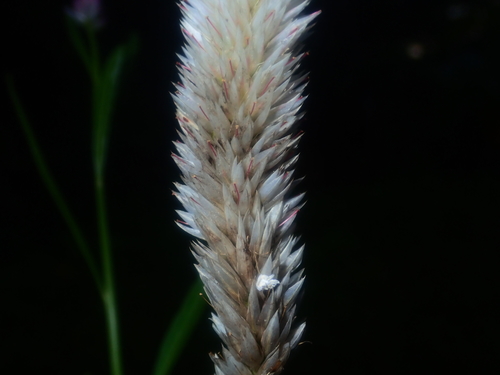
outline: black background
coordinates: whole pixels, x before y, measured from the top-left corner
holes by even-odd
[[[302,66],[311,73],[297,176],[306,176],[298,191],[306,190],[308,202],[299,215],[297,230],[305,243],[306,291],[298,316],[309,323],[301,345],[286,366],[286,374],[415,374],[462,371],[485,374],[499,370],[500,304],[499,293],[500,164],[500,1],[348,0],[314,0],[308,11],[322,10],[306,49],[311,53]],[[188,249],[189,238],[173,224],[179,205],[171,195],[172,181],[180,179],[170,154],[176,134],[171,81],[177,81],[176,56],[182,43],[178,22],[179,12],[174,1],[104,1],[105,24],[99,35],[103,54],[135,32],[140,40],[139,53],[125,74],[114,117],[109,153],[107,190],[117,273],[126,374],[149,374],[164,329],[196,275]],[[0,207],[4,220],[0,242],[0,374],[108,374],[104,325],[99,298],[66,227],[39,178],[11,104],[5,96],[0,117],[0,157],[3,197]],[[89,82],[66,33],[63,10],[68,2],[14,1],[4,10],[3,71],[12,75],[49,163],[92,244],[96,244],[90,161]],[[207,353],[221,347],[210,327],[207,311],[173,373],[214,373]]]

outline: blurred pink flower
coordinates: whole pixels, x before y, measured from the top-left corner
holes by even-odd
[[[102,25],[102,21],[100,17],[101,9],[100,0],[73,0],[72,7],[67,9],[67,13],[70,17],[83,24],[91,24],[97,28]]]

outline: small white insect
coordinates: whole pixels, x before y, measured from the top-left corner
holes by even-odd
[[[261,274],[257,279],[256,284],[256,289],[260,291],[265,290],[269,290],[274,288],[281,283],[276,279],[274,279],[274,274],[269,275],[265,275]]]

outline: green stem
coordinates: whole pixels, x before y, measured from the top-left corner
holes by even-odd
[[[105,165],[107,142],[107,130],[109,126],[108,110],[111,104],[111,98],[107,91],[105,71],[101,70],[100,60],[94,28],[87,27],[87,34],[90,51],[89,73],[92,81],[92,153],[94,173],[97,218],[103,277],[102,298],[106,322],[110,369],[112,375],[123,375],[117,299],[116,294],[111,240],[110,239],[105,194]]]
[[[100,60],[99,51],[96,38],[95,29],[92,25],[86,23],[85,28],[87,37],[89,45],[89,57],[90,55],[88,67],[92,82],[94,87],[96,87],[99,85],[100,71]]]
[[[7,87],[16,112],[26,137],[27,141],[38,171],[49,193],[56,205],[71,233],[77,245],[77,246],[87,265],[93,278],[98,290],[102,292],[102,283],[96,263],[81,229],[77,223],[50,171],[33,132],[31,125],[26,115],[23,107],[14,85],[12,77],[8,76],[6,78]]]
[[[121,357],[120,336],[119,332],[118,309],[115,290],[114,274],[111,243],[109,233],[105,200],[103,175],[96,175],[96,186],[95,184],[99,233],[103,272],[103,282],[102,297],[104,306],[107,329],[109,352],[109,358],[112,375],[122,375],[123,371]]]

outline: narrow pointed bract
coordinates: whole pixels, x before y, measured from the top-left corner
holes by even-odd
[[[176,195],[185,209],[179,212],[179,226],[197,238],[192,247],[197,269],[204,284],[205,291],[215,312],[212,316],[213,328],[223,342],[222,352],[211,355],[217,375],[266,375],[280,372],[290,353],[300,340],[305,324],[294,324],[297,299],[304,281],[303,272],[299,268],[303,247],[297,248],[297,238],[292,235],[294,219],[302,205],[303,194],[291,196],[293,167],[297,159],[296,149],[300,136],[294,133],[302,102],[306,76],[296,72],[303,55],[297,44],[319,12],[304,16],[300,15],[308,2],[303,0],[190,0],[179,3],[183,14],[181,25],[186,42],[178,64],[181,80],[173,97],[177,108],[181,142],[174,142],[177,153],[172,156],[182,172],[182,184],[176,184]]]

